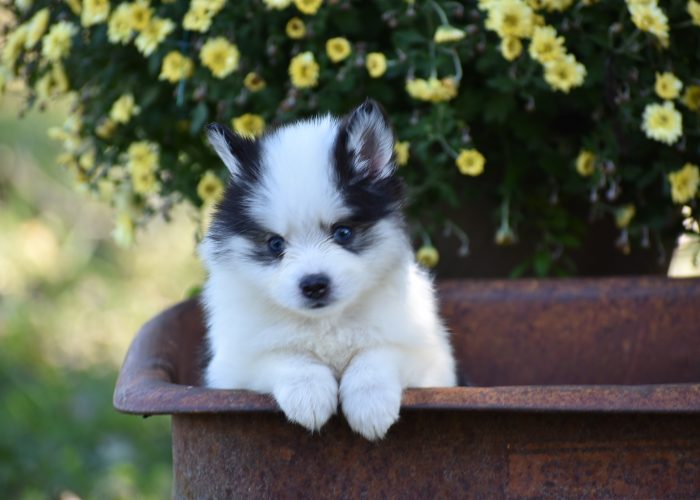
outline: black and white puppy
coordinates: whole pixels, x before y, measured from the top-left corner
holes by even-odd
[[[352,429],[369,439],[380,439],[398,418],[403,387],[455,386],[455,365],[446,330],[438,316],[432,282],[416,264],[402,217],[403,191],[393,158],[394,135],[380,106],[370,99],[342,119],[326,115],[280,127],[255,141],[238,136],[217,123],[208,127],[208,140],[231,172],[230,183],[199,251],[210,273],[203,294],[211,359],[204,372],[208,387],[245,389],[272,394],[289,420],[316,431],[337,411],[339,403]]]

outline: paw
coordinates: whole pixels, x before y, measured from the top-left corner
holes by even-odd
[[[302,373],[280,383],[273,392],[276,401],[289,420],[299,424],[312,431],[319,430],[337,410],[338,402],[338,385],[330,369],[324,366],[311,366]]]
[[[401,387],[397,384],[382,384],[377,382],[366,384],[347,383],[343,381],[340,388],[340,395],[343,411],[351,428],[369,440],[375,440],[383,438],[392,424],[398,420],[401,401]]]

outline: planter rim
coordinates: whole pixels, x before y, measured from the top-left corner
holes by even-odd
[[[700,384],[657,384],[653,385],[564,385],[542,386],[464,387],[419,389],[408,389],[403,392],[401,411],[475,411],[564,413],[573,412],[614,413],[687,413],[700,414]],[[145,415],[230,413],[281,412],[271,396],[244,390],[224,390],[174,384],[169,382],[155,380],[130,387],[118,386],[114,396],[114,406],[118,410],[125,413]]]

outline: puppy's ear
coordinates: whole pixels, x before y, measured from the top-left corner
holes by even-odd
[[[395,170],[395,165],[393,161],[394,136],[385,113],[379,104],[373,100],[368,99],[343,120],[341,127],[341,133],[346,135],[346,150],[355,174],[376,179],[386,178],[392,175]]]
[[[257,169],[258,157],[258,145],[256,141],[248,138],[242,137],[234,133],[226,126],[216,123],[211,123],[206,127],[207,137],[209,142],[235,179],[244,175],[248,171],[253,171]]]

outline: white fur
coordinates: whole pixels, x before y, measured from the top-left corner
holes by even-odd
[[[382,438],[399,416],[402,388],[455,385],[455,366],[446,330],[438,317],[432,285],[427,275],[415,265],[412,250],[397,220],[390,217],[375,224],[373,245],[359,253],[352,253],[333,242],[323,228],[342,220],[350,213],[336,189],[332,171],[332,147],[339,124],[333,117],[325,117],[288,126],[263,139],[263,177],[250,208],[258,222],[272,233],[284,236],[288,248],[279,263],[265,265],[240,257],[253,243],[235,235],[224,244],[232,251],[222,257],[214,240],[206,238],[199,249],[210,274],[203,293],[212,358],[204,376],[209,387],[247,389],[272,394],[288,418],[311,430],[320,429],[340,404],[351,428],[369,439]],[[298,285],[302,276],[316,273],[326,273],[332,282],[332,304],[319,309],[306,309]]]
[[[231,152],[225,137],[220,130],[212,129],[207,134],[209,141],[228,169],[233,176],[238,175],[239,164]]]

